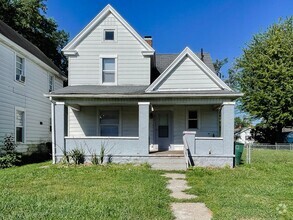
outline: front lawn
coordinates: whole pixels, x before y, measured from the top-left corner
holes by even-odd
[[[189,192],[199,196],[199,200],[205,202],[208,207],[212,210],[214,219],[276,219],[280,218],[285,219],[293,219],[293,151],[259,150],[252,151],[252,165],[245,164],[233,169],[226,168],[222,169],[195,168],[187,172],[188,182],[192,188]],[[276,209],[279,204],[284,204],[288,207],[286,216],[279,215]]]
[[[165,178],[161,177],[161,172],[151,170],[145,166],[120,165],[100,166],[70,166],[52,165],[48,163],[37,164],[0,170],[0,219],[173,219],[169,206],[170,202],[169,192],[166,188],[166,182]]]

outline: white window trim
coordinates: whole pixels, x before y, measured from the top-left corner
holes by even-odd
[[[121,107],[97,107],[97,136],[101,136],[100,123],[100,112],[103,111],[118,111],[119,113],[119,121],[118,132],[118,136],[119,138],[122,134],[122,112]],[[105,137],[107,136],[102,136]]]
[[[102,42],[107,43],[116,43],[117,41],[118,34],[117,33],[117,27],[111,27],[103,29],[102,40]],[[105,32],[107,31],[114,31],[114,40],[106,40],[105,37]]]
[[[117,60],[118,56],[116,55],[100,55],[100,72],[99,70],[100,74],[100,85],[117,85],[118,79],[118,67],[117,63],[118,59]],[[113,83],[103,83],[103,59],[106,58],[114,58],[115,60],[115,82]]]
[[[48,76],[48,91],[51,92],[55,90],[55,76],[49,73]],[[52,91],[50,91],[50,77],[52,77],[53,82],[51,83],[53,83],[52,86]]]
[[[23,59],[23,68],[22,75],[26,77],[26,58],[18,53],[15,52],[14,61],[14,81],[22,85],[25,85],[26,81],[25,79],[25,82],[22,82],[16,79],[16,67],[17,57],[19,57]]]
[[[15,119],[14,124],[14,128],[15,134],[14,132],[15,136],[14,134],[15,143],[21,144],[25,144],[26,142],[26,113],[25,108],[19,107],[15,107],[15,111],[14,118]],[[24,113],[24,121],[23,130],[24,128],[23,135],[23,142],[17,142],[16,139],[17,139],[16,136],[16,112],[19,111],[23,111]]]
[[[187,107],[186,110],[186,129],[189,131],[198,131],[200,128],[200,120],[201,122],[200,117],[201,119],[200,115],[200,111],[198,107]],[[189,111],[197,111],[197,128],[195,129],[189,128],[188,125],[189,115]]]

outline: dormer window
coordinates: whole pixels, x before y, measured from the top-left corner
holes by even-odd
[[[109,30],[104,30],[104,40],[107,41],[114,41],[115,39],[115,30],[111,29]]]

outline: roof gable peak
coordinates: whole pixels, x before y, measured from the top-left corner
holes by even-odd
[[[97,24],[101,21],[111,13],[137,40],[141,43],[145,49],[145,50],[141,52],[146,55],[150,55],[154,54],[154,49],[136,32],[126,21],[109,3],[85,28],[68,43],[62,50],[64,54],[70,56],[70,55],[74,55],[78,54],[76,48],[79,44],[86,36],[93,31]]]
[[[182,61],[187,57],[193,62],[200,67],[205,74],[216,84],[222,89],[225,90],[232,91],[232,89],[223,82],[206,64],[198,57],[194,53],[189,47],[185,47],[183,50],[177,57],[164,71],[146,90],[146,92],[155,92],[155,91],[159,86],[160,88],[160,84],[166,80],[173,70],[177,69],[176,68],[180,63]]]

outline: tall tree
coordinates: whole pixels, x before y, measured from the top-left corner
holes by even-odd
[[[228,63],[228,58],[224,58],[226,59],[220,60],[216,59],[214,63],[213,63],[216,73],[220,79],[221,78],[222,78],[221,68],[226,64]]]
[[[58,26],[56,22],[52,19],[46,17],[47,8],[44,0],[0,0],[0,19],[6,23],[30,41],[35,45],[42,51],[65,73],[67,73],[67,61],[64,55],[62,54],[61,49],[65,46],[68,41],[69,35],[63,30],[58,30]]]
[[[241,99],[241,109],[249,113],[262,121],[270,131],[267,133],[274,137],[270,142],[281,141],[281,133],[283,127],[293,125],[293,17],[289,17],[270,27],[263,33],[256,34],[251,41],[243,51],[243,55],[236,61],[237,75],[237,81],[240,91],[245,94]]]

